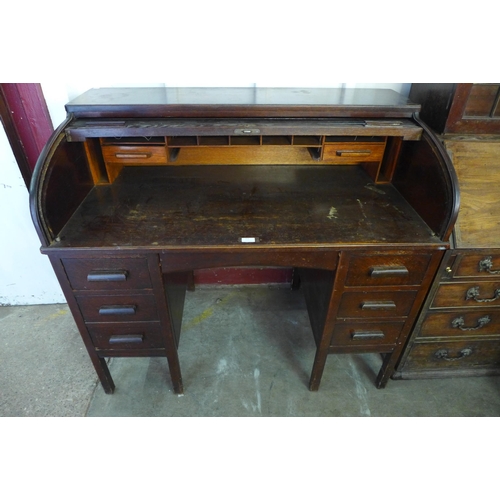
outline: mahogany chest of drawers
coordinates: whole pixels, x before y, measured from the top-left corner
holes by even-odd
[[[442,131],[457,131],[461,133],[445,133],[441,138],[454,164],[459,183],[461,195],[460,209],[452,240],[452,249],[447,251],[398,368],[394,378],[408,378],[500,374],[500,136],[498,132],[498,102],[500,95],[500,84],[458,84],[454,95],[449,98],[447,119],[441,117]],[[424,95],[434,103],[438,99],[436,87],[432,84],[428,89],[424,84],[416,86],[417,94]],[[438,107],[426,109],[430,119],[439,128]],[[446,85],[438,89],[449,91],[450,87]]]

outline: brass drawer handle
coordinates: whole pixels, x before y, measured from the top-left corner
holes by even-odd
[[[483,327],[488,324],[491,320],[490,316],[486,315],[486,316],[479,318],[477,322],[477,326],[473,327],[465,327],[465,321],[463,316],[455,318],[452,322],[452,327],[454,328],[458,328],[463,331],[470,331],[477,330]]]
[[[132,343],[136,344],[144,342],[143,341],[144,336],[141,334],[136,335],[132,334],[128,334],[130,335],[112,335],[109,339],[109,343],[112,344]]]
[[[494,271],[492,270],[493,264],[492,258],[493,257],[489,256],[479,261],[479,271],[486,271],[487,273],[497,275],[495,274],[500,274],[500,270],[496,270]]]
[[[136,305],[106,305],[99,308],[99,315],[134,315],[136,312]]]
[[[127,280],[128,272],[126,271],[91,271],[87,277],[87,282],[112,282],[125,281]]]
[[[479,287],[480,286],[476,286],[471,288],[467,290],[465,300],[467,300],[471,299],[477,302],[492,302],[500,298],[500,289],[496,289],[492,298],[486,298],[482,299],[478,298],[480,294]]]
[[[150,153],[115,153],[115,157],[117,158],[124,159],[146,159],[151,157],[153,155]]]
[[[434,355],[436,358],[445,360],[446,361],[456,361],[471,355],[473,351],[469,348],[464,348],[459,352],[458,356],[454,357],[449,357],[448,354],[448,350],[446,349],[441,349],[435,352]]]
[[[376,278],[382,277],[401,276],[407,276],[409,273],[408,269],[404,266],[386,266],[380,265],[382,266],[374,266],[370,268],[370,276]]]
[[[371,150],[337,150],[336,153],[337,156],[355,157],[364,156],[369,156],[372,154]]]
[[[351,335],[352,340],[361,340],[376,339],[380,339],[385,337],[385,335],[383,331],[377,330],[373,330],[375,331],[354,331]]]
[[[382,310],[395,309],[396,305],[394,301],[393,301],[387,300],[389,301],[366,301],[361,304],[361,309],[366,310]]]

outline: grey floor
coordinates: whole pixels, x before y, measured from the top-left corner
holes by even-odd
[[[179,352],[185,391],[184,395],[175,395],[171,388],[166,358],[115,358],[110,360],[110,370],[116,385],[114,395],[106,395],[100,386],[67,305],[0,307],[0,416],[165,416],[247,416],[300,417],[369,416],[376,417],[399,416],[500,416],[500,377],[451,378],[435,380],[390,381],[385,389],[377,390],[373,384],[380,364],[379,355],[329,355],[319,392],[309,392],[307,386],[315,348],[302,295],[280,287],[260,286],[256,287],[201,287],[187,294]]]

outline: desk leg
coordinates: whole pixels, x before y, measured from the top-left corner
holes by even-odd
[[[167,349],[167,359],[168,361],[170,374],[174,392],[176,394],[183,394],[183,386],[179,360],[178,357],[177,350]]]
[[[382,366],[377,376],[375,384],[378,389],[386,388],[385,387],[389,379],[394,373],[396,364],[402,351],[402,346],[391,353],[388,353],[384,355]]]
[[[183,394],[183,386],[178,351],[181,329],[183,311],[186,291],[190,285],[194,285],[193,272],[179,272],[163,273],[161,269],[158,255],[154,254],[149,257],[150,275],[152,280],[154,293],[157,301],[159,317],[164,331],[166,344],[166,356],[168,361],[170,374],[174,392],[177,394]]]
[[[311,325],[316,342],[317,348],[310,379],[309,386],[309,391],[318,391],[330,347],[331,338],[333,331],[343,283],[347,272],[347,259],[342,255],[336,273],[331,271],[312,269],[301,270],[301,284],[307,304]]]
[[[325,365],[328,354],[328,346],[324,348],[320,346],[317,349],[314,361],[311,375],[309,385],[309,391],[318,391]]]
[[[101,358],[94,359],[94,356],[91,356],[92,361],[95,369],[105,393],[108,394],[113,394],[114,392],[115,386],[105,359]]]

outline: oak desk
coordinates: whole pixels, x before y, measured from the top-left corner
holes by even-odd
[[[31,211],[45,253],[49,256],[105,392],[112,393],[115,387],[104,358],[115,356],[167,356],[174,391],[183,392],[178,350],[185,293],[195,269],[237,266],[281,266],[295,269],[294,285],[304,292],[317,349],[309,387],[317,391],[328,353],[378,352],[384,356],[376,384],[382,388],[391,376],[446,249],[458,209],[458,194],[454,170],[440,143],[418,118],[419,107],[391,90],[302,89],[122,88],[90,90],[66,106],[68,117],[52,137],[39,159],[31,186]]]

